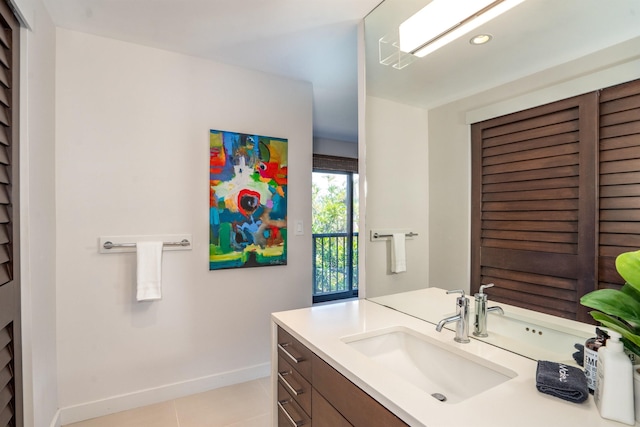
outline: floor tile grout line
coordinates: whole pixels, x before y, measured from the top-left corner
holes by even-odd
[[[176,400],[174,399],[172,402],[174,410],[177,426],[177,427],[181,427],[180,424],[180,418],[178,412]]]
[[[262,390],[266,392],[269,397],[270,397],[271,393],[271,384],[270,377],[264,377],[257,379],[257,380]],[[265,385],[264,386],[263,381],[265,378],[269,378],[269,381],[264,381],[267,382],[267,385]]]
[[[263,413],[265,414],[260,414],[256,416],[251,417],[236,421],[230,424],[221,427],[237,427],[246,424],[246,423],[263,417],[266,415],[267,416],[271,414],[269,413]]]

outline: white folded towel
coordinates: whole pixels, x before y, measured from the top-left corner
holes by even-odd
[[[137,252],[137,301],[145,301],[158,300],[162,298],[161,291],[161,280],[162,262],[163,242],[149,241],[151,242],[137,242],[136,246]]]
[[[396,273],[406,272],[406,261],[405,240],[406,238],[405,233],[393,233],[391,241],[391,272]]]

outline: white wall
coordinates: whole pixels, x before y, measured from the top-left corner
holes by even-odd
[[[324,138],[319,138],[317,137],[313,139],[313,153],[316,154],[334,156],[352,158],[358,158],[358,146],[357,142],[350,142]]]
[[[428,118],[426,110],[374,97],[366,97],[366,215],[365,221],[366,238],[366,298],[424,288],[427,284],[429,268],[428,247],[429,236],[428,225],[428,162],[429,154],[427,144]],[[390,241],[370,242],[368,235],[371,230],[412,231],[420,236],[406,240],[407,272],[396,274],[390,272]]]
[[[430,257],[429,285],[450,289],[462,288],[468,291],[470,286],[470,169],[471,160],[470,123],[529,108],[635,79],[640,78],[640,59],[636,58],[640,47],[640,37],[613,47],[562,65],[429,111],[429,157]]]
[[[56,248],[55,169],[55,28],[45,8],[39,0],[31,0],[26,8],[32,30],[21,29],[21,87],[20,129],[21,135],[20,187],[21,193],[21,246],[22,321],[25,427],[55,425],[58,406],[56,339],[55,252]]]
[[[63,423],[270,374],[270,312],[311,305],[311,224],[312,92],[310,84],[191,57],[66,30],[57,29],[56,148],[58,335],[59,386]],[[288,220],[304,220],[305,236],[289,235],[288,265],[237,270],[208,271],[208,129],[226,130],[289,138]],[[165,252],[163,260],[163,299],[157,302],[135,303],[135,254],[98,254],[97,240],[100,235],[146,235],[193,233],[193,251]]]

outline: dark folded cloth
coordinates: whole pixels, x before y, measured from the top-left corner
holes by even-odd
[[[536,386],[539,391],[571,402],[580,403],[585,401],[589,395],[588,387],[586,377],[583,371],[576,367],[548,361],[538,361],[536,376]]]
[[[579,366],[583,366],[584,362],[584,346],[581,344],[576,343],[575,345],[574,343],[574,349],[579,350],[571,355]]]

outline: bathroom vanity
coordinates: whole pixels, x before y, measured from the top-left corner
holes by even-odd
[[[364,426],[493,426],[619,426],[623,424],[601,419],[591,395],[583,404],[575,404],[538,392],[535,386],[536,360],[516,354],[490,343],[475,339],[463,344],[454,341],[455,332],[447,328],[437,333],[434,324],[371,301],[359,300],[276,313],[273,314],[272,380],[274,395],[273,426],[312,426],[317,427]],[[443,290],[429,288],[422,296],[426,305],[437,311],[435,316],[448,315],[456,308]],[[420,304],[413,293],[406,304]],[[488,318],[488,331],[491,336],[491,324],[497,314]],[[586,324],[584,334],[591,328]]]

